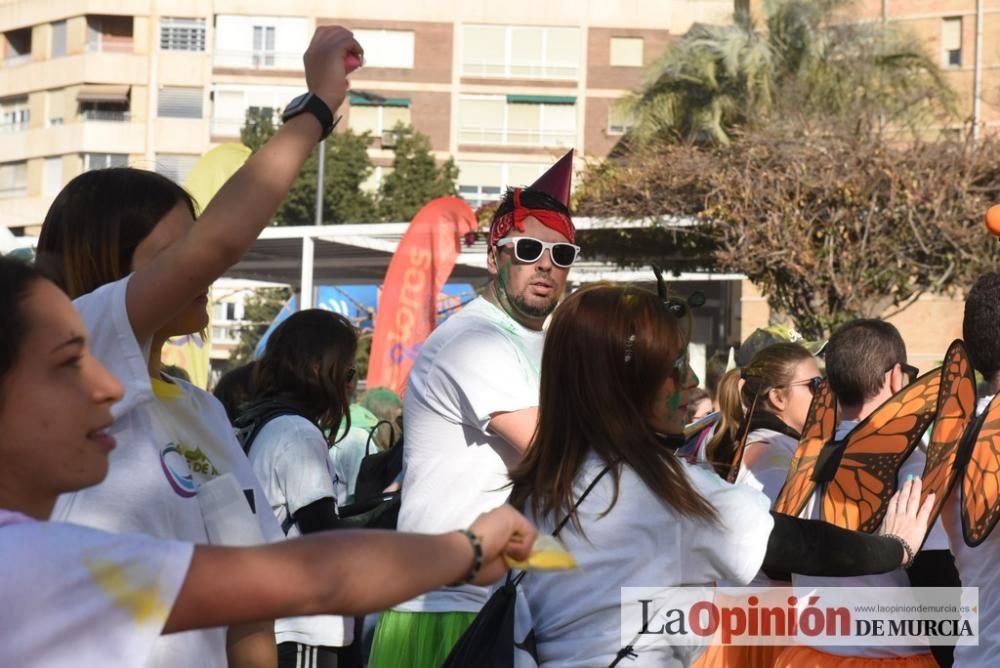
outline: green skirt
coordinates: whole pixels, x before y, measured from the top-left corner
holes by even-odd
[[[381,614],[375,633],[369,663],[370,668],[440,668],[455,644],[475,618],[477,613],[467,612],[407,612],[391,610]]]

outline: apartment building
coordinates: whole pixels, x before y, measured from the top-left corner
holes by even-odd
[[[474,206],[496,198],[506,186],[530,182],[558,155],[573,146],[582,160],[603,158],[629,125],[613,103],[641,81],[643,70],[669,42],[697,21],[727,22],[732,11],[732,0],[607,1],[554,0],[505,2],[372,0],[362,3],[321,0],[0,0],[0,224],[19,234],[36,232],[55,194],[70,178],[88,169],[125,164],[154,169],[181,183],[200,155],[219,143],[237,141],[247,109],[279,110],[304,88],[300,57],[316,25],[340,23],[351,27],[366,48],[366,66],[352,77],[353,92],[343,110],[346,127],[372,134],[370,153],[377,168],[368,187],[376,187],[392,164],[395,123],[408,123],[429,136],[438,158],[454,157],[460,168],[460,192]]]
[[[956,92],[960,118],[954,125],[958,128],[967,123],[977,128],[977,132],[995,132],[1000,126],[1000,0],[862,0],[853,14],[863,20],[889,24],[916,37],[939,62],[947,80]]]

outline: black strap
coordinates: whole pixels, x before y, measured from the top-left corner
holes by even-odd
[[[604,467],[600,473],[592,480],[588,486],[576,501],[570,511],[557,525],[551,535],[558,536],[569,520],[572,514],[576,512],[584,500],[594,488],[597,484],[610,469],[610,465]],[[512,578],[512,573],[508,571],[507,580],[508,585],[513,582],[515,586],[521,582],[528,571],[523,571],[516,576]]]
[[[368,437],[366,441],[365,450],[365,456],[367,457],[371,454],[370,449],[376,431],[384,424],[390,427],[390,447],[392,447],[394,439],[395,431],[392,423],[386,420],[379,420],[369,431]]]

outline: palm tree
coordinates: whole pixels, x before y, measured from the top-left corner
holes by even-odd
[[[774,124],[789,119],[825,122],[841,131],[862,133],[887,127],[925,127],[930,119],[952,115],[954,98],[933,59],[910,36],[876,25],[845,22],[847,0],[776,0],[767,7],[765,29],[758,28],[744,12],[738,12],[732,25],[722,26],[696,24],[652,65],[643,86],[622,103],[636,120],[633,136],[641,141],[677,139],[702,143],[728,143],[734,130],[763,123]]]

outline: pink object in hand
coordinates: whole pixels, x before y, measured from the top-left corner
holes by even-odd
[[[346,73],[349,74],[363,65],[361,59],[356,53],[347,53],[345,56],[345,65]]]

